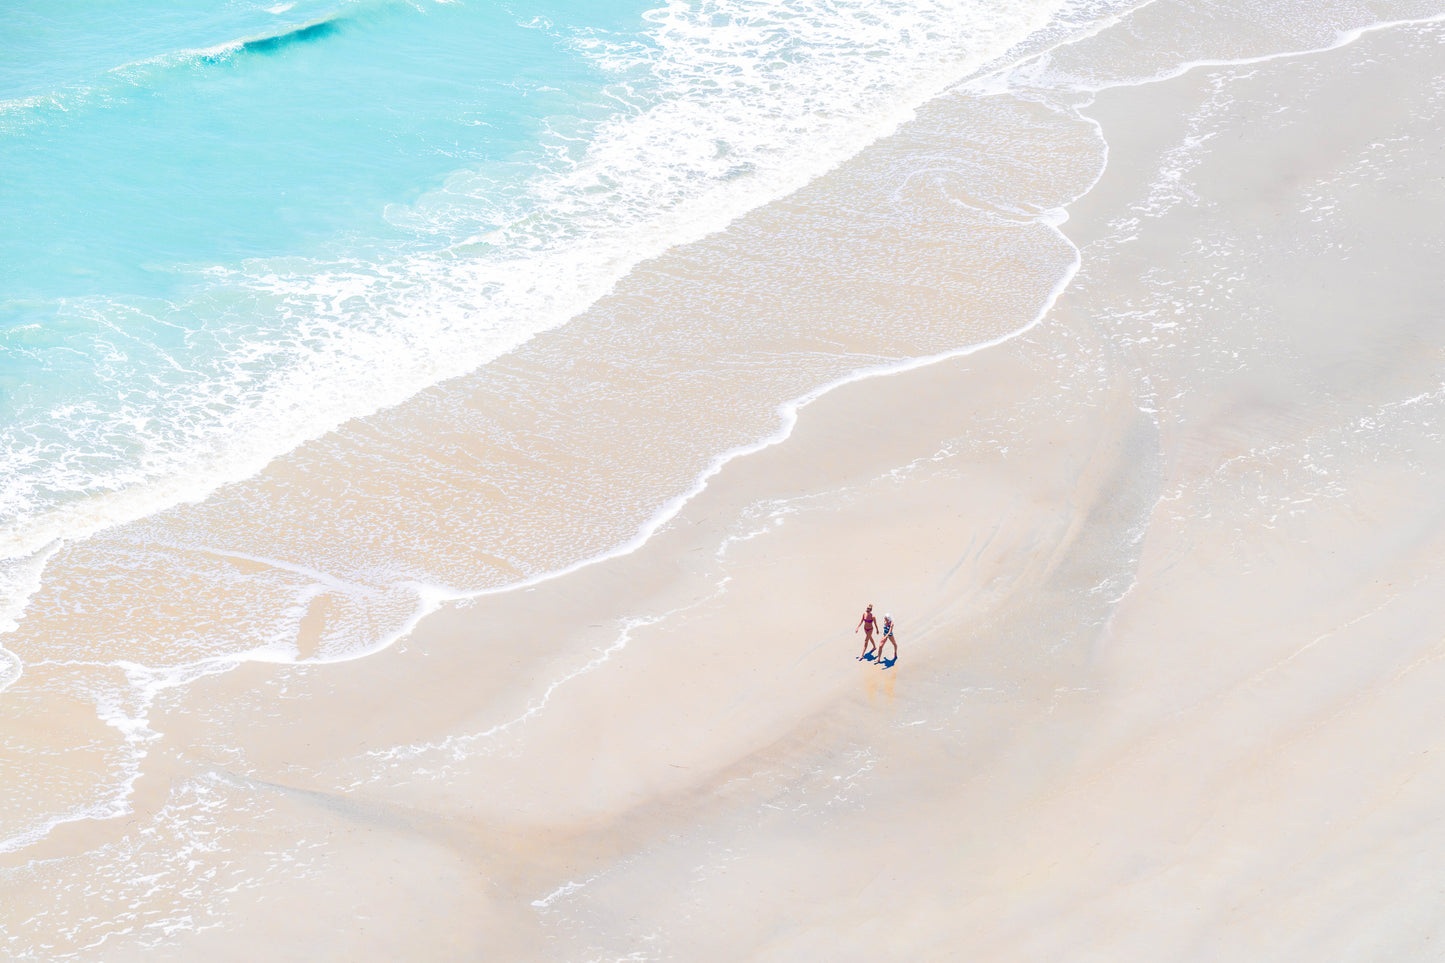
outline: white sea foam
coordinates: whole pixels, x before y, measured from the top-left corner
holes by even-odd
[[[570,881],[564,884],[546,896],[531,902],[532,906],[539,909],[548,909],[555,902],[582,890],[598,877],[594,876],[580,882]]]
[[[17,628],[30,599],[41,586],[44,567],[60,546],[57,541],[26,557],[0,560],[0,636]],[[23,673],[23,660],[7,649],[0,647],[0,693],[20,679]]]
[[[23,674],[23,662],[18,656],[0,646],[0,692],[2,692],[21,678]]]

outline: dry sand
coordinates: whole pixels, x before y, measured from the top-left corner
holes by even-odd
[[[247,959],[1109,960],[1434,958],[1445,931],[1439,900],[1445,840],[1445,619],[1439,412],[1445,404],[1442,105],[1445,52],[1439,27],[1400,27],[1336,50],[1106,91],[1085,109],[1110,140],[1109,168],[1063,229],[1083,249],[1080,274],[1039,326],[1002,345],[912,371],[843,386],[805,408],[786,442],[729,463],[660,533],[633,552],[530,587],[443,609],[392,650],[355,662],[314,668],[255,664],[195,683],[150,718],[158,732],[135,796],[141,823],[179,779],[204,777],[236,815],[225,845],[234,863],[292,860],[293,875],[232,893],[214,926],[143,951],[118,938],[94,951],[100,958]],[[889,669],[859,660],[854,624],[867,601],[898,619],[901,659]],[[97,842],[83,826],[53,833],[40,857],[73,858]],[[1207,121],[1228,134],[1194,143],[1191,126]]]

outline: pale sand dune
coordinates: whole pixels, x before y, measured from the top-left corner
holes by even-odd
[[[1000,346],[909,373],[846,385],[804,409],[788,441],[729,464],[662,532],[631,554],[426,619],[402,645],[335,666],[251,664],[159,701],[128,827],[177,802],[175,786],[199,778],[217,802],[223,870],[197,883],[197,902],[225,893],[222,916],[142,950],[123,934],[89,954],[102,959],[1431,959],[1444,936],[1439,908],[1445,826],[1445,52],[1439,27],[1405,27],[1368,36],[1338,50],[1103,93],[1085,112],[1105,130],[1109,166],[1063,230],[1084,248],[1080,275],[1039,327]],[[74,918],[117,913],[115,890],[55,893],[33,863],[33,885],[6,893],[15,920],[62,901]],[[856,661],[864,603],[898,619],[901,659],[891,670]],[[26,857],[88,859],[117,820],[64,826]],[[145,879],[151,850],[140,848],[133,875]]]
[[[272,799],[271,812],[245,829],[239,854],[307,839],[295,880],[235,895],[223,926],[169,946],[172,957],[383,959],[1399,959],[1437,956],[1445,789],[1445,621],[1439,412],[1445,406],[1439,84],[1445,61],[1439,28],[1399,28],[1336,51],[1108,91],[1087,109],[1111,139],[1109,169],[1064,230],[1085,245],[1082,272],[1042,325],[1008,344],[915,372],[843,387],[807,408],[788,442],[732,463],[661,533],[636,553],[430,619],[398,650],[309,672],[254,666],[198,684],[159,726],[188,771],[242,768],[274,777],[227,784]],[[853,623],[867,600],[898,618],[903,658],[890,671],[857,661]],[[225,753],[209,748],[204,705],[228,706],[247,723]],[[1228,135],[1170,155],[1203,116],[1227,118]]]

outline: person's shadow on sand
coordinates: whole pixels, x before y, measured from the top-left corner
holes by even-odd
[[[892,659],[881,658],[876,654],[871,652],[859,657],[860,660],[874,662],[883,668],[891,668],[896,664],[897,660],[896,654]]]

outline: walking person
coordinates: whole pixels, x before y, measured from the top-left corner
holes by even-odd
[[[865,637],[865,644],[862,654],[857,658],[866,660],[875,649],[875,643],[873,637],[876,621],[873,611],[873,606],[870,602],[866,607],[858,625],[855,629],[855,635],[861,627]]]
[[[891,642],[894,650],[893,663],[898,660],[898,650],[894,625],[891,615],[885,615],[880,638],[877,645],[877,658],[880,665],[885,665],[884,646]]]

